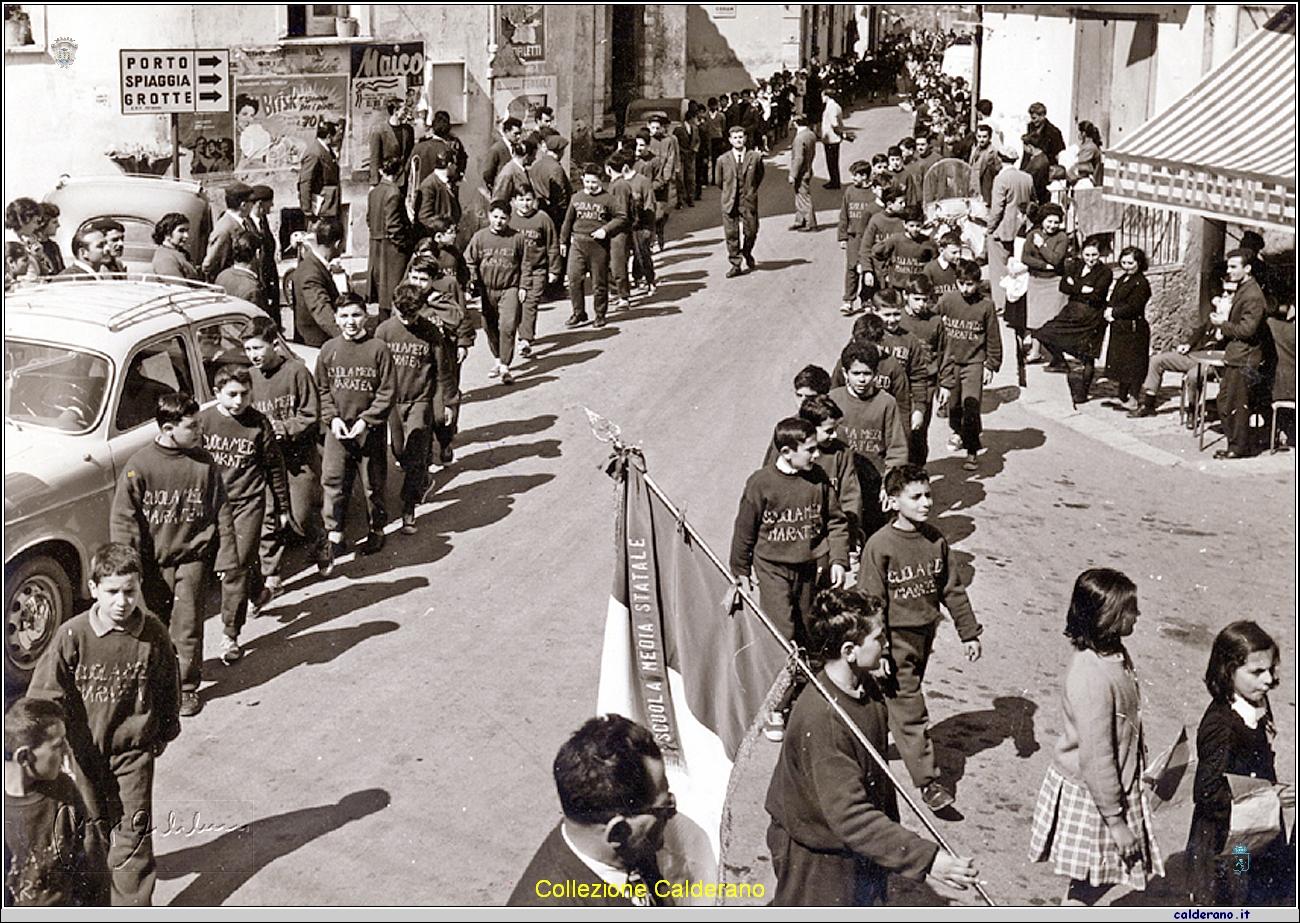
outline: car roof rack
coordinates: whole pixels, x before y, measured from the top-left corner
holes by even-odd
[[[54,276],[22,283],[13,291],[13,295],[48,285],[66,285],[72,283],[134,282],[172,285],[177,287],[108,315],[102,321],[110,332],[118,332],[132,325],[170,313],[180,314],[188,323],[187,309],[228,299],[227,293],[219,286],[195,280],[149,273],[116,273],[106,278],[96,279],[83,276]],[[85,310],[69,308],[66,314],[55,310],[50,314],[76,320],[87,320]]]

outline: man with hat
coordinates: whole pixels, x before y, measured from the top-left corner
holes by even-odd
[[[209,239],[208,249],[202,265],[203,277],[212,282],[221,272],[233,263],[233,241],[234,235],[247,229],[246,224],[252,208],[251,199],[253,188],[239,180],[225,189],[225,211],[217,221]]]
[[[537,156],[529,170],[529,179],[538,198],[540,209],[548,215],[558,229],[562,225],[572,193],[572,186],[568,175],[561,163],[561,158],[568,144],[567,140],[556,132],[546,136],[543,145],[539,148]]]
[[[277,316],[280,303],[280,282],[276,258],[276,240],[270,228],[268,215],[274,201],[274,193],[271,187],[266,185],[255,185],[249,199],[252,205],[247,224],[248,230],[258,242],[258,252],[254,264],[264,307],[273,317]]]

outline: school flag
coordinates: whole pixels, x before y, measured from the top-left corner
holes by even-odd
[[[722,819],[729,779],[746,735],[786,660],[785,651],[748,607],[729,612],[723,602],[733,582],[648,478],[639,451],[621,447],[610,468],[620,485],[617,559],[603,645],[597,713],[620,713],[650,728],[663,752],[669,780],[680,814],[668,827],[660,868],[667,879],[716,881]]]

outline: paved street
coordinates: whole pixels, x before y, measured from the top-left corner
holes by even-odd
[[[463,372],[467,397],[455,464],[438,475],[413,537],[391,534],[384,553],[343,562],[330,581],[303,572],[273,609],[246,628],[246,659],[228,668],[216,659],[219,619],[209,620],[203,709],[159,762],[155,796],[160,879],[154,903],[185,905],[502,904],[534,850],[560,816],[549,766],[559,745],[594,709],[600,646],[613,565],[614,486],[601,470],[609,449],[592,437],[583,408],[599,411],[644,449],[650,473],[724,556],[744,479],[761,461],[774,421],[795,411],[790,378],[809,361],[831,368],[850,328],[838,311],[843,258],[833,237],[839,196],[814,183],[821,232],[793,234],[785,149],[768,160],[755,272],[729,281],[715,189],[671,219],[659,294],[598,330],[563,331],[568,304],[554,303],[542,314],[536,356],[509,387],[489,382],[490,356],[481,336]],[[1055,904],[1064,882],[1025,860],[1033,804],[1061,728],[1059,694],[1070,647],[1061,631],[1074,576],[1091,566],[1118,566],[1138,584],[1143,613],[1129,646],[1141,684],[1148,746],[1156,754],[1187,724],[1192,734],[1208,700],[1201,679],[1214,633],[1234,618],[1254,618],[1281,643],[1285,682],[1273,695],[1279,771],[1288,782],[1295,762],[1295,455],[1287,454],[1234,463],[1213,461],[1165,410],[1156,420],[1130,420],[1096,400],[1073,412],[1062,379],[1032,368],[1028,389],[1018,389],[1011,359],[985,396],[986,452],[974,477],[946,449],[942,420],[931,428],[936,522],[956,548],[984,634],[985,659],[968,665],[950,625],[942,625],[927,679],[934,737],[964,820],[939,823],[958,851],[975,855],[992,898],[1006,904]],[[763,742],[742,791],[729,874],[769,881],[761,804],[775,746]],[[911,116],[893,107],[851,114],[858,141],[843,146],[842,165],[883,148],[911,129]],[[1162,808],[1155,829],[1174,880],[1186,839],[1190,802]],[[900,903],[975,903],[973,896],[909,886],[894,893]],[[1115,897],[1121,902],[1175,902],[1169,893]]]

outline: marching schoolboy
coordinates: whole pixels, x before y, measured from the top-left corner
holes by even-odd
[[[949,612],[971,663],[981,658],[981,626],[976,619],[943,535],[927,521],[933,505],[928,473],[918,466],[907,465],[890,471],[883,482],[889,511],[895,514],[890,525],[877,531],[866,543],[856,583],[861,590],[884,600],[889,645],[896,671],[893,694],[887,698],[890,728],[904,763],[927,805],[936,812],[954,804],[953,795],[939,783],[933,744],[928,735],[929,716],[921,686],[942,613],[940,604]]]
[[[255,616],[275,595],[264,585],[259,558],[260,541],[267,516],[268,488],[271,496],[272,518],[283,528],[289,524],[291,505],[282,455],[270,420],[252,405],[252,377],[247,367],[226,364],[217,370],[212,381],[218,403],[200,412],[204,447],[221,470],[233,521],[237,563],[222,574],[222,660],[229,665],[243,657],[238,638],[251,608]]]
[[[66,718],[67,741],[75,760],[77,784],[107,856],[111,885],[111,903],[116,906],[149,906],[157,877],[152,842],[154,762],[181,731],[183,669],[164,624],[136,606],[141,590],[142,558],[132,546],[112,541],[98,549],[92,558],[88,583],[94,600],[92,607],[63,625],[37,664],[28,695],[58,702]],[[168,427],[195,423],[193,412]],[[151,509],[167,513],[177,508],[151,504]]]
[[[817,445],[816,426],[804,419],[792,416],[777,423],[772,440],[778,454],[774,462],[759,469],[746,481],[734,527],[730,556],[731,572],[746,592],[753,592],[752,572],[764,611],[787,640],[805,644],[804,620],[810,608],[823,556],[829,557],[829,583],[839,587],[845,579],[848,557],[848,526],[837,495],[824,471],[816,465]],[[777,740],[785,719],[780,709],[768,716],[769,736]],[[781,708],[788,709],[792,695],[788,695]]]
[[[301,532],[323,577],[332,574],[332,558],[326,553],[321,511],[320,405],[316,384],[305,364],[292,355],[286,356],[279,351],[280,329],[274,319],[258,317],[252,321],[242,335],[243,348],[251,364],[252,405],[269,419],[284,463],[289,499],[289,524]],[[263,524],[260,556],[263,579],[273,598],[280,592],[282,562],[286,536],[283,523],[273,504],[268,504],[268,515]]]
[[[385,343],[369,335],[365,327],[366,313],[363,305],[355,301],[343,301],[334,312],[341,335],[324,343],[318,356],[316,374],[321,404],[321,419],[326,428],[322,468],[324,500],[323,516],[331,560],[344,552],[347,506],[359,471],[367,508],[368,536],[359,550],[364,554],[373,554],[383,549],[386,516],[384,496],[387,471],[387,423],[395,389],[392,357]]]
[[[881,287],[889,286],[897,290],[905,288],[909,275],[919,271],[936,256],[937,249],[925,232],[924,218],[920,206],[909,206],[902,214],[903,222],[903,233],[894,233],[876,243],[872,249],[875,276]]]
[[[845,254],[845,267],[843,301],[840,312],[847,317],[857,312],[856,304],[863,291],[861,276],[863,269],[859,264],[861,238],[871,217],[883,208],[874,191],[870,188],[872,169],[869,161],[859,160],[849,165],[853,184],[844,191],[837,228],[837,237]]]
[[[767,837],[777,881],[773,906],[884,906],[888,872],[919,880],[928,875],[962,891],[979,877],[971,859],[955,857],[901,826],[892,779],[848,728],[829,702],[820,695],[804,694],[796,701],[764,804],[771,819]],[[886,700],[873,674],[878,670],[887,642],[881,601],[854,590],[825,590],[819,595],[808,620],[810,651],[826,663],[817,677],[879,755],[886,751],[888,718]]]
[[[926,380],[924,389],[926,414],[921,429],[912,431],[909,449],[909,461],[914,464],[923,464],[928,457],[928,432],[934,399],[937,394],[939,362],[944,350],[944,329],[942,321],[934,312],[933,284],[929,278],[922,274],[913,274],[909,279],[906,291],[905,309],[899,325],[915,336],[924,346]]]
[[[884,326],[879,346],[904,368],[909,386],[910,414],[907,426],[909,437],[909,461],[915,463],[918,456],[924,462],[934,388],[929,370],[926,345],[902,325],[903,312],[902,298],[896,289],[880,290],[873,300],[874,309]]]
[[[878,274],[873,253],[876,245],[891,236],[905,232],[903,215],[906,210],[906,202],[902,192],[892,187],[886,187],[877,195],[882,208],[868,218],[860,239],[857,262],[861,275],[862,290],[869,293],[886,284],[886,280]]]
[[[949,444],[955,448],[964,448],[967,454],[963,467],[970,471],[978,470],[978,454],[980,447],[982,389],[991,382],[1002,361],[1001,333],[995,308],[991,299],[980,291],[980,268],[974,261],[963,260],[958,265],[957,290],[940,298],[935,312],[942,320],[944,327],[944,352],[940,361],[938,404],[942,410],[946,408],[954,435]]]
[[[583,189],[573,195],[560,232],[560,254],[567,258],[567,278],[573,312],[564,325],[571,328],[587,323],[584,286],[587,275],[591,276],[593,295],[594,328],[605,326],[608,301],[608,282],[610,259],[609,238],[626,224],[626,215],[621,212],[614,198],[603,186],[601,167],[593,162],[583,166]]]
[[[417,532],[415,509],[427,489],[431,428],[435,407],[446,406],[445,392],[453,386],[449,368],[438,362],[438,351],[444,335],[439,326],[420,312],[428,306],[425,294],[415,283],[403,282],[394,291],[394,316],[379,325],[374,336],[386,344],[392,357],[394,376],[393,406],[388,420],[393,453],[404,475],[400,493],[402,505],[402,534],[411,535]]]
[[[539,209],[536,193],[532,186],[520,186],[512,202],[514,210],[511,225],[525,240],[523,268],[520,288],[523,293],[520,321],[518,326],[519,352],[524,359],[532,355],[532,344],[535,339],[538,310],[546,291],[559,280],[561,269],[558,230],[547,213]]]
[[[489,226],[476,232],[466,247],[465,260],[469,268],[471,290],[477,290],[481,298],[482,316],[489,347],[496,362],[489,374],[489,378],[499,378],[504,385],[514,383],[508,367],[513,360],[521,302],[527,294],[521,287],[526,245],[525,237],[510,226],[511,206],[508,201],[498,200],[491,203],[488,216]]]
[[[102,887],[108,876],[96,834],[92,829],[86,807],[73,779],[62,771],[68,748],[65,714],[59,703],[36,697],[21,697],[4,714],[5,779],[4,798],[5,906],[93,906],[105,903]]]
[[[202,706],[198,695],[203,661],[203,613],[208,582],[215,573],[223,573],[237,566],[233,519],[220,470],[203,446],[199,404],[187,393],[175,392],[159,396],[155,416],[160,434],[128,460],[115,491],[110,520],[110,538],[137,550],[142,564],[138,571],[141,595],[147,607],[167,625],[180,663],[180,713],[183,718],[197,715]]]

